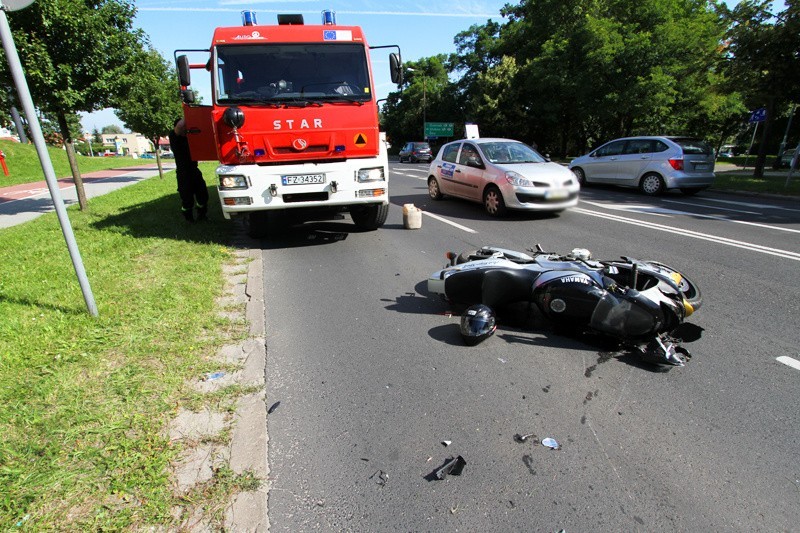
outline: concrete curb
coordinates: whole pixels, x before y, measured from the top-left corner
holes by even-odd
[[[249,248],[246,253],[249,259],[248,270],[244,293],[246,297],[245,317],[249,326],[249,337],[241,346],[245,358],[244,367],[238,382],[245,387],[259,387],[258,391],[240,398],[233,418],[230,454],[230,467],[237,474],[250,472],[263,481],[258,490],[236,494],[226,510],[224,528],[229,531],[265,532],[269,530],[268,507],[269,468],[267,452],[268,448],[266,392],[265,385],[266,355],[265,333],[266,321],[263,294],[263,267],[260,249]]]
[[[212,482],[216,471],[226,466],[236,475],[251,475],[261,482],[257,489],[234,494],[229,501],[213,502],[225,509],[221,525],[200,506],[175,507],[173,514],[182,531],[205,532],[221,527],[226,531],[265,532],[269,530],[268,510],[269,468],[267,453],[268,440],[266,419],[267,415],[265,380],[266,356],[262,253],[256,242],[246,238],[242,226],[237,226],[231,246],[237,249],[234,260],[222,268],[226,286],[224,294],[217,299],[220,317],[239,323],[246,320],[248,334],[244,341],[221,347],[214,358],[224,367],[236,367],[235,371],[211,373],[191,385],[197,392],[208,394],[236,385],[244,390],[243,395],[235,399],[233,414],[206,407],[198,413],[182,409],[169,424],[169,440],[182,443],[185,449],[181,456],[172,466],[176,494],[186,494],[207,482]],[[231,435],[229,443],[214,443],[214,438],[226,431]]]

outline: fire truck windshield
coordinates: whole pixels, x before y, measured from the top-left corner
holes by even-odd
[[[362,44],[304,43],[290,44],[220,45],[216,48],[215,97],[217,104],[273,103],[278,105],[304,103],[319,105],[324,102],[366,102],[373,98],[369,80],[366,52]]]

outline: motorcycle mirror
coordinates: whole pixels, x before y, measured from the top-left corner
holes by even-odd
[[[449,261],[451,266],[454,266],[456,261],[457,256],[454,252],[450,251],[449,251],[445,254],[448,261]]]

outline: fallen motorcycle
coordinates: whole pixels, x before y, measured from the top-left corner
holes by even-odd
[[[449,264],[428,278],[428,291],[442,295],[448,302],[470,305],[462,318],[462,335],[468,344],[476,344],[493,333],[496,326],[493,309],[525,302],[552,323],[600,333],[614,338],[632,348],[643,359],[656,363],[683,366],[690,355],[671,334],[694,312],[702,306],[702,295],[696,284],[676,269],[657,261],[643,261],[627,257],[611,261],[593,260],[589,250],[578,248],[565,255],[545,251],[538,245],[527,253],[489,246],[459,255],[448,253]]]

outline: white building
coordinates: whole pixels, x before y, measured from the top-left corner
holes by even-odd
[[[142,154],[154,151],[153,143],[141,134],[137,133],[123,133],[117,134],[113,133],[101,134],[103,146],[110,151],[125,155],[135,154],[141,156]]]

